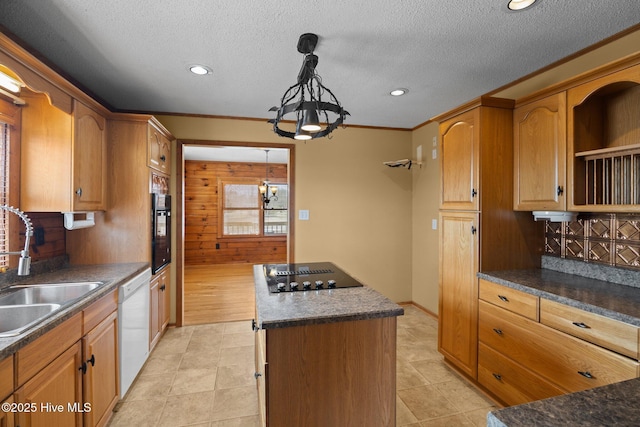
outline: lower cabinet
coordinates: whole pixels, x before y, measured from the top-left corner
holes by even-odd
[[[119,393],[117,355],[117,293],[107,295],[18,351],[14,356],[16,369],[16,388],[13,397],[17,409],[14,413],[15,424],[21,427],[34,426],[81,426],[90,427],[106,425],[118,400]]]
[[[520,404],[561,394],[575,392],[638,377],[640,373],[640,364],[636,358],[629,358],[615,351],[619,348],[637,347],[638,329],[632,326],[627,337],[601,330],[594,332],[600,340],[596,346],[593,340],[580,339],[544,323],[549,316],[547,312],[548,301],[531,295],[492,283],[480,279],[479,324],[479,366],[478,382],[508,405]],[[571,314],[576,324],[587,325],[580,320],[582,310],[572,309]],[[552,302],[555,315],[554,322],[558,324],[559,306],[566,306]],[[540,308],[539,316],[531,310],[532,304]],[[577,329],[591,329],[590,325],[584,328],[573,326]],[[600,338],[610,336],[609,340]]]
[[[153,349],[161,337],[169,322],[170,312],[170,265],[168,265],[153,276],[150,283],[150,339],[149,343],[150,350]]]
[[[15,427],[15,420],[14,413],[10,411],[6,411],[2,410],[4,411],[0,411],[0,427]],[[12,395],[5,400],[1,402],[3,406],[8,405],[12,405],[14,402]]]
[[[315,427],[353,425],[372,427],[396,425],[396,317],[286,327],[256,331],[256,375],[262,426],[298,426]]]

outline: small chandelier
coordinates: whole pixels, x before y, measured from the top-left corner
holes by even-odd
[[[268,154],[269,150],[265,150],[266,156],[266,166],[265,179],[259,187],[259,191],[262,197],[263,205],[264,208],[267,208],[269,204],[272,200],[277,201],[278,199],[277,194],[278,188],[274,185],[270,185],[268,178]]]
[[[297,83],[289,88],[282,97],[280,107],[274,106],[268,111],[277,111],[276,118],[268,121],[273,124],[274,132],[281,136],[298,140],[307,140],[327,136],[343,122],[348,112],[343,109],[340,103],[331,91],[322,84],[322,80],[315,70],[319,58],[313,53],[319,37],[311,33],[306,33],[301,35],[296,49],[304,55],[303,63],[297,78]],[[288,131],[281,129],[279,125],[286,115],[292,113],[296,115],[296,128],[295,132]],[[329,113],[336,116],[333,122],[329,119]]]

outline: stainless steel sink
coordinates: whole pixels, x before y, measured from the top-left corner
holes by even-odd
[[[32,304],[30,305],[18,305],[0,306],[0,338],[16,336],[43,320],[56,310],[60,308],[60,304]]]
[[[63,305],[79,298],[102,285],[102,282],[79,282],[77,283],[56,283],[29,285],[17,285],[11,286],[6,294],[0,295],[0,306],[11,305],[44,304],[58,304]]]

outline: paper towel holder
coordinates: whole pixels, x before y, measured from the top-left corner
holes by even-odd
[[[63,212],[64,218],[64,227],[68,230],[72,230],[91,227],[95,225],[95,212]]]

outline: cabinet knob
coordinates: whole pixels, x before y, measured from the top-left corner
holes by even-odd
[[[258,327],[257,327],[255,319],[252,319],[251,324],[252,329],[255,333],[256,332],[258,331]]]
[[[557,189],[557,195],[559,196],[563,194],[563,190],[564,191],[562,186],[558,186]]]
[[[164,162],[166,161],[166,157],[165,155],[161,155],[160,158],[161,161]]]
[[[75,192],[76,195],[81,196],[82,196],[82,188],[78,188]]]
[[[582,322],[572,322],[573,324],[574,325],[580,328],[586,329],[590,329],[590,327],[584,323]]]
[[[83,373],[81,374],[86,374],[87,370],[87,363],[85,362],[83,362],[81,366],[77,369]]]
[[[506,296],[500,295],[498,295],[498,297],[501,301],[505,302],[509,302],[509,300]]]
[[[96,355],[92,354],[90,360],[89,358],[86,362],[91,364],[91,366],[95,366],[95,356]]]
[[[477,193],[476,189],[472,189],[471,192],[471,196],[472,198],[476,196],[477,194]]]
[[[166,288],[166,286],[164,283],[159,289],[164,292]]]
[[[255,372],[254,374],[254,378],[257,379],[262,376],[262,374],[258,372]]]
[[[503,335],[503,331],[502,330],[497,328],[493,328],[493,331],[497,334],[501,336]]]
[[[477,231],[477,228],[474,226],[472,226],[471,229],[471,233],[475,235]]]
[[[492,373],[492,374],[494,377],[495,378],[500,381],[502,380],[502,379],[501,375],[496,373]]]

